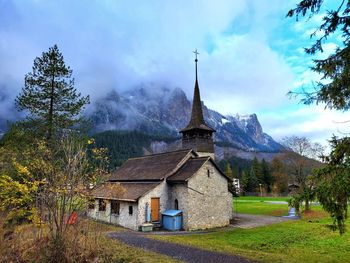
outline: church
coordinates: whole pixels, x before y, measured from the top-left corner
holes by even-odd
[[[162,226],[163,217],[166,211],[179,211],[181,216],[181,229],[188,230],[195,230],[227,226],[232,216],[232,194],[229,190],[228,185],[230,179],[221,171],[215,162],[215,157],[213,137],[215,130],[208,126],[204,120],[198,82],[197,65],[198,61],[196,52],[195,65],[195,82],[191,118],[189,124],[179,132],[182,134],[182,149],[175,151],[128,159],[121,167],[111,174],[109,180],[95,187],[92,191],[93,202],[89,205],[88,216],[94,219],[116,224],[134,230],[139,230],[145,225]]]

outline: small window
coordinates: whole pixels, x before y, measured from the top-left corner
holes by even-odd
[[[99,211],[105,211],[106,209],[106,203],[103,199],[99,199]]]
[[[207,169],[207,176],[210,177],[210,171],[211,170]]]
[[[117,201],[116,200],[112,200],[111,203],[111,214],[115,214],[119,215],[120,211],[120,203]]]
[[[90,199],[88,205],[88,209],[94,209],[95,207],[95,200],[94,199]]]
[[[132,215],[133,213],[133,206],[129,206],[129,215]]]
[[[178,200],[176,198],[175,201],[175,210],[179,210]]]

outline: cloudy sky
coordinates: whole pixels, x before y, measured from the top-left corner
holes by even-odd
[[[285,94],[290,90],[309,86],[319,77],[308,69],[311,64],[312,58],[304,54],[303,49],[311,44],[309,36],[322,19],[322,13],[309,20],[296,21],[285,16],[289,9],[293,7],[297,1],[274,0],[242,0],[190,1],[186,0],[172,1],[136,1],[98,0],[82,1],[62,0],[58,1],[40,0],[0,0],[0,86],[10,97],[0,105],[0,116],[11,115],[6,110],[23,85],[25,74],[31,70],[34,58],[56,43],[64,55],[66,63],[72,68],[76,83],[76,88],[84,94],[89,94],[93,99],[105,94],[111,88],[121,91],[129,89],[142,82],[153,82],[181,88],[192,98],[194,76],[193,50],[197,48],[199,52],[199,77],[202,99],[211,108],[225,114],[245,114],[256,113],[265,131],[277,140],[288,135],[304,135],[322,143],[333,134],[339,135],[350,131],[349,125],[340,122],[348,119],[348,113],[325,111],[322,105],[305,106],[298,103],[298,99],[290,99]],[[318,57],[327,56],[339,43],[339,39],[331,38],[325,47],[325,52]]]

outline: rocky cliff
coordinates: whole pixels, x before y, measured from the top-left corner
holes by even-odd
[[[119,93],[112,91],[105,96],[95,101],[89,108],[87,114],[91,119],[94,125],[95,132],[100,132],[106,130],[138,130],[146,133],[179,136],[178,131],[187,125],[191,114],[191,102],[180,88],[170,89],[165,87],[155,88],[150,85],[144,85],[130,91]],[[257,114],[226,116],[210,109],[203,105],[204,116],[207,124],[217,131],[214,138],[218,146],[234,148],[249,151],[277,152],[284,148],[265,133],[264,133],[256,115]]]

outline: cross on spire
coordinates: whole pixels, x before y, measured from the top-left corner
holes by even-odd
[[[198,62],[197,55],[200,54],[197,50],[197,49],[194,51],[193,52],[195,55],[195,62],[197,63]]]
[[[187,149],[191,148],[198,152],[203,152],[212,156],[214,155],[214,145],[212,135],[215,130],[207,125],[204,119],[198,81],[197,67],[198,61],[198,56],[199,52],[196,50],[192,52],[195,54],[195,79],[194,94],[193,98],[191,118],[188,125],[180,131],[183,136],[182,141],[182,145],[183,149]]]
[[[197,81],[198,83],[197,77],[198,79],[197,74],[197,64],[198,60],[197,56],[199,53],[197,50],[197,49],[194,51],[193,52],[195,55],[195,74],[196,82],[197,86],[198,84]]]

